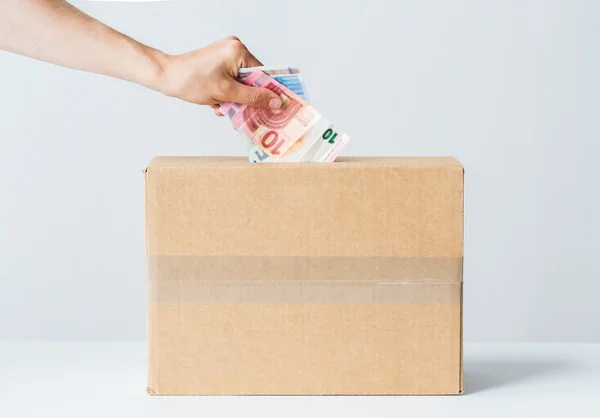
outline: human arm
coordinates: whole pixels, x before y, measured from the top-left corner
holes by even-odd
[[[235,81],[239,68],[262,65],[236,37],[230,37],[194,51],[180,55],[171,55],[145,45],[111,28],[86,14],[64,0],[0,0],[0,49],[66,67],[105,75],[136,83],[167,95],[197,104],[214,105],[224,100],[266,107],[278,108],[282,105],[279,97],[273,91],[246,86]]]

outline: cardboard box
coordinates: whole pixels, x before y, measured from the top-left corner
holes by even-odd
[[[146,169],[146,221],[148,268],[148,294],[149,394],[457,394],[462,391],[462,275],[463,243],[463,168],[457,160],[445,157],[407,158],[341,158],[334,163],[249,164],[245,158],[221,157],[157,157]]]

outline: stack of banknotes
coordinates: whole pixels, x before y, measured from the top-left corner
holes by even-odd
[[[248,85],[267,88],[276,92],[282,100],[282,107],[278,110],[261,109],[244,105],[226,102],[221,105],[219,111],[230,118],[234,127],[244,139],[247,145],[250,162],[333,162],[351,139],[348,135],[340,131],[317,111],[311,104],[299,69],[290,67],[256,67],[241,69],[237,80]]]

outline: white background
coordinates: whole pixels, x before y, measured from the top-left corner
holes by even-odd
[[[172,53],[182,53],[234,33],[265,63],[300,65],[315,106],[354,138],[344,155],[454,155],[466,167],[465,228],[465,340],[480,342],[600,342],[600,269],[598,259],[600,225],[599,124],[600,96],[600,3],[593,1],[354,1],[327,0],[294,2],[272,1],[182,1],[148,4],[76,3],[89,13],[144,42]],[[143,167],[155,155],[242,155],[244,151],[226,119],[215,118],[210,110],[171,99],[129,83],[65,69],[0,52],[0,339],[103,340],[142,340],[145,336],[145,292]]]

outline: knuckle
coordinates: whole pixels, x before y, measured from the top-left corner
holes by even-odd
[[[230,41],[229,42],[228,47],[231,53],[235,55],[239,55],[244,53],[246,50],[246,48],[242,42],[238,40],[232,40]]]
[[[234,35],[231,35],[226,38],[226,39],[234,41],[238,41],[241,42],[239,38],[238,37]]]
[[[260,94],[256,93],[252,92],[254,93],[250,93],[248,97],[248,103],[252,105],[257,105],[261,103],[262,101],[262,97]]]

